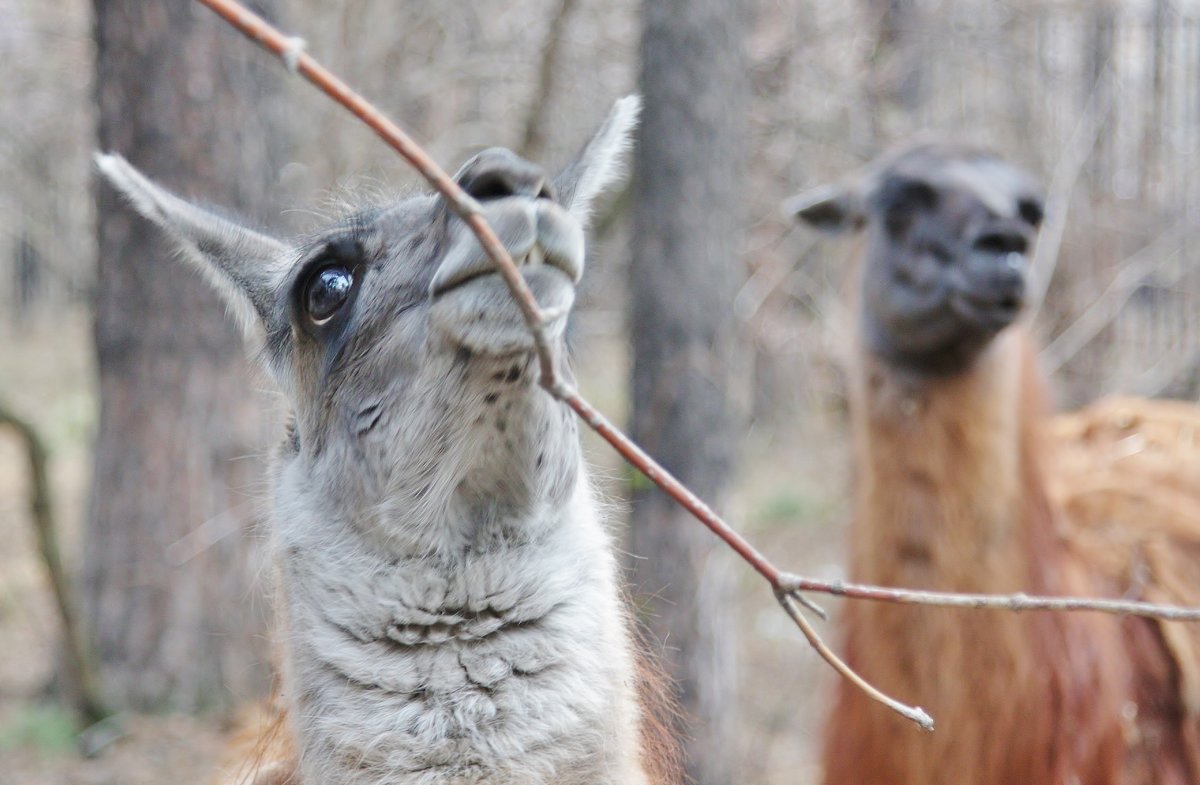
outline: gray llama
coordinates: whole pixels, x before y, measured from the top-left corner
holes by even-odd
[[[268,753],[255,781],[361,785],[448,785],[642,785],[652,780],[643,746],[636,662],[611,539],[590,485],[572,412],[538,388],[536,360],[520,312],[474,236],[438,196],[417,195],[350,215],[316,235],[288,242],[272,239],[187,203],[149,181],[118,155],[100,155],[97,166],[138,212],[163,228],[221,293],[294,410],[294,423],[273,462],[272,552],[276,578],[286,742],[296,753]],[[554,178],[503,148],[483,151],[461,168],[456,180],[477,200],[552,321],[547,332],[561,351],[565,321],[584,267],[584,225],[594,198],[617,179],[639,108],[638,98],[622,98],[574,162]]]

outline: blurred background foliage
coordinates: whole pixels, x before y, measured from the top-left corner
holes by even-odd
[[[1085,346],[1062,346],[1052,356],[1064,375],[1066,400],[1074,404],[1115,389],[1182,396],[1196,393],[1193,307],[1197,283],[1186,261],[1199,188],[1195,177],[1200,146],[1200,4],[1187,0],[862,0],[759,2],[750,47],[753,63],[748,215],[758,217],[742,260],[751,279],[739,298],[740,313],[762,359],[782,372],[827,361],[835,335],[812,341],[837,321],[825,302],[841,281],[842,253],[789,229],[778,217],[777,203],[795,190],[839,177],[875,154],[918,133],[957,137],[993,146],[1024,164],[1051,189],[1051,211],[1070,215],[1040,329],[1049,342],[1101,300],[1107,318]],[[612,97],[635,88],[639,5],[625,0],[508,0],[478,3],[291,0],[281,12],[287,29],[302,31],[310,49],[399,121],[449,167],[483,146],[507,145],[553,165],[566,159]],[[95,279],[89,158],[94,130],[90,4],[74,0],[51,4],[1,0],[0,50],[7,70],[0,91],[8,117],[0,136],[0,288],[10,328],[20,330],[86,305]],[[316,223],[308,210],[333,205],[347,192],[400,190],[415,183],[412,171],[365,130],[299,80],[286,80],[289,153],[275,176],[277,229],[302,229]],[[590,278],[590,320],[597,330],[614,329],[622,304],[622,253],[597,253],[607,263]],[[757,403],[794,412],[797,395],[821,394],[823,385],[793,383],[763,371],[752,378]],[[1117,275],[1148,252],[1153,259],[1119,280]],[[554,39],[549,80],[542,75],[548,40]],[[622,220],[601,226],[606,238],[621,235]]]

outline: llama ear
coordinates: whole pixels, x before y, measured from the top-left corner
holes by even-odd
[[[637,123],[641,108],[641,96],[629,95],[616,101],[604,122],[575,158],[553,180],[563,205],[584,224],[588,223],[593,203],[597,196],[624,176],[626,155],[632,144],[632,132]]]
[[[162,227],[220,294],[248,336],[257,334],[268,322],[277,299],[275,294],[289,264],[290,252],[286,245],[187,202],[152,182],[119,155],[96,153],[95,165],[108,181],[141,215]]]
[[[865,202],[858,190],[841,185],[824,185],[798,194],[786,200],[781,207],[787,217],[803,222],[823,233],[834,235],[861,230],[867,223],[867,214]]]

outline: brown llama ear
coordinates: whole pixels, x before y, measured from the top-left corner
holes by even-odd
[[[786,200],[782,205],[782,210],[787,217],[803,222],[815,229],[829,235],[837,235],[861,230],[867,223],[866,203],[859,190],[838,184],[820,186],[798,194]]]

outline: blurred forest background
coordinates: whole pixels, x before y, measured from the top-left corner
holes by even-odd
[[[952,136],[994,147],[1033,172],[1048,189],[1049,213],[1036,254],[1036,276],[1046,295],[1035,317],[1060,404],[1067,408],[1115,391],[1196,399],[1200,391],[1200,220],[1200,0],[745,0],[746,91],[728,110],[745,112],[740,214],[748,221],[740,253],[727,260],[736,285],[729,295],[740,347],[730,358],[739,438],[722,508],[777,564],[826,577],[840,575],[841,527],[850,507],[841,365],[847,350],[843,279],[854,245],[821,242],[782,219],[778,204],[793,192],[839,178],[887,148],[918,133]],[[107,476],[113,462],[92,459],[96,439],[121,438],[100,428],[98,355],[125,344],[93,340],[93,324],[119,327],[129,312],[113,306],[120,291],[140,285],[139,267],[106,278],[97,273],[96,194],[89,157],[100,143],[121,146],[120,111],[97,109],[97,31],[116,55],[123,50],[93,17],[104,2],[0,0],[0,106],[8,120],[0,126],[0,402],[32,423],[45,443],[66,562],[89,618],[105,620],[98,647],[137,646],[139,625],[238,611],[252,656],[226,658],[197,648],[215,637],[211,629],[182,635],[164,645],[177,657],[214,672],[158,675],[151,663],[135,661],[104,676],[123,685],[120,703],[172,709],[154,720],[125,712],[85,738],[87,758],[80,757],[72,716],[54,697],[73,688],[57,679],[61,633],[27,514],[27,477],[20,442],[0,436],[0,784],[205,782],[229,716],[224,708],[261,690],[264,611],[252,585],[213,585],[206,569],[235,557],[252,578],[257,534],[249,532],[263,497],[260,462],[277,430],[272,396],[266,390],[241,412],[240,435],[212,454],[228,472],[226,497],[183,504],[170,534],[157,536],[165,560],[132,580],[174,579],[184,589],[166,605],[113,609],[105,600],[109,577],[84,566],[121,543],[86,523],[105,504],[138,506],[145,475]],[[628,0],[490,0],[481,3],[279,0],[266,4],[286,30],[303,35],[310,51],[376,103],[449,168],[483,146],[503,143],[553,168],[565,161],[616,97],[638,88],[642,4]],[[193,3],[162,1],[241,60],[219,59],[206,42],[178,51],[176,93],[213,110],[173,123],[221,151],[177,161],[172,187],[240,208],[280,234],[312,227],[349,192],[384,193],[417,185],[412,171],[361,126]],[[699,608],[728,619],[730,681],[725,759],[743,782],[814,782],[817,732],[828,673],[750,571],[717,556],[712,570],[731,570],[738,586],[728,608]],[[630,315],[631,198],[619,194],[599,218],[574,333],[583,392],[619,422],[629,417],[630,335],[645,327]],[[160,323],[198,333],[215,358],[224,341],[241,357],[233,331],[206,332],[222,315],[211,302]],[[217,415],[179,410],[197,427],[160,436],[180,455],[142,457],[148,467],[188,461],[186,446]],[[592,443],[589,450],[615,502],[630,496],[630,477],[606,448]],[[268,383],[239,369],[213,383],[219,360],[201,362],[208,387],[239,396]],[[243,82],[254,122],[228,121],[219,84]],[[223,685],[159,701],[175,685],[212,676]],[[90,503],[92,479],[116,490]]]

